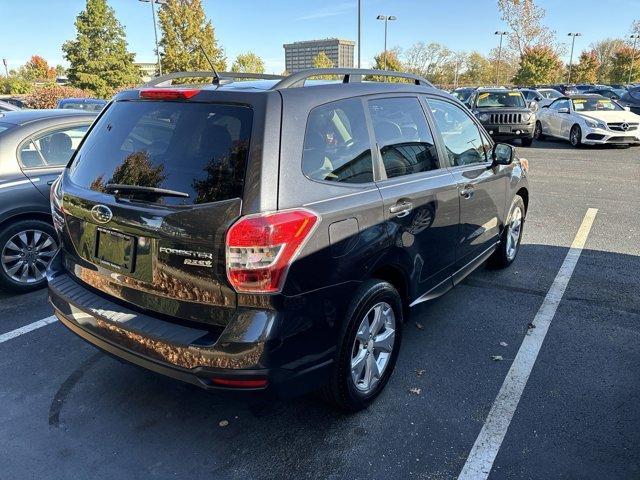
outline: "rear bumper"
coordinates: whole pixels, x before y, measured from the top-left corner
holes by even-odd
[[[316,389],[328,380],[333,359],[331,353],[313,358],[298,359],[297,363],[277,364],[274,358],[284,358],[271,352],[287,347],[274,336],[277,313],[273,311],[256,310],[240,312],[242,326],[250,325],[250,333],[231,324],[218,335],[206,330],[174,323],[126,308],[86,288],[66,273],[49,271],[49,300],[62,324],[86,341],[112,356],[151,371],[209,390],[232,392],[236,395],[288,398]],[[214,383],[221,379],[265,382],[260,386],[230,387]]]

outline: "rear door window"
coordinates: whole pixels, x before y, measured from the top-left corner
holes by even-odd
[[[352,98],[322,105],[311,110],[307,121],[302,162],[303,173],[308,177],[314,180],[327,181],[343,183],[364,183],[373,182],[373,167],[371,151],[371,145],[362,101],[358,98]]]
[[[440,168],[434,141],[418,98],[412,97],[399,97],[370,100],[368,104],[376,140],[388,178],[398,177],[433,170]]]
[[[21,145],[18,157],[23,168],[56,167],[66,166],[78,147],[90,124],[88,123],[78,125],[61,127],[54,130],[49,130],[44,133],[37,134]]]
[[[252,109],[244,106],[206,103],[130,101],[121,101],[113,104],[94,126],[71,166],[71,179],[75,184],[97,191],[104,191],[108,184],[132,185],[172,190],[188,194],[188,198],[169,197],[153,198],[160,203],[182,205],[206,203],[240,197],[243,189],[252,123]]]

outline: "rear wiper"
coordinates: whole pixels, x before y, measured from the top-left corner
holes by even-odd
[[[129,185],[111,183],[104,185],[104,191],[109,192],[113,192],[117,194],[121,192],[124,193],[147,193],[154,194],[158,196],[165,196],[185,198],[189,198],[189,194],[184,192],[173,190],[153,187]]]

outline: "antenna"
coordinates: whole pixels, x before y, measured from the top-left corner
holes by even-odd
[[[210,58],[201,44],[198,44],[198,46],[202,52],[210,66],[212,71],[213,71],[213,79],[212,84],[217,85],[219,85],[221,79],[214,67],[213,63]]]

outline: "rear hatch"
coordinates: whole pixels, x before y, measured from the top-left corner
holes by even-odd
[[[64,221],[62,240],[67,270],[83,283],[120,301],[163,315],[224,326],[235,308],[236,295],[226,282],[224,248],[226,231],[241,214],[241,200],[251,138],[253,111],[248,105],[194,101],[137,99],[117,101],[111,104],[92,128],[62,180]]]

